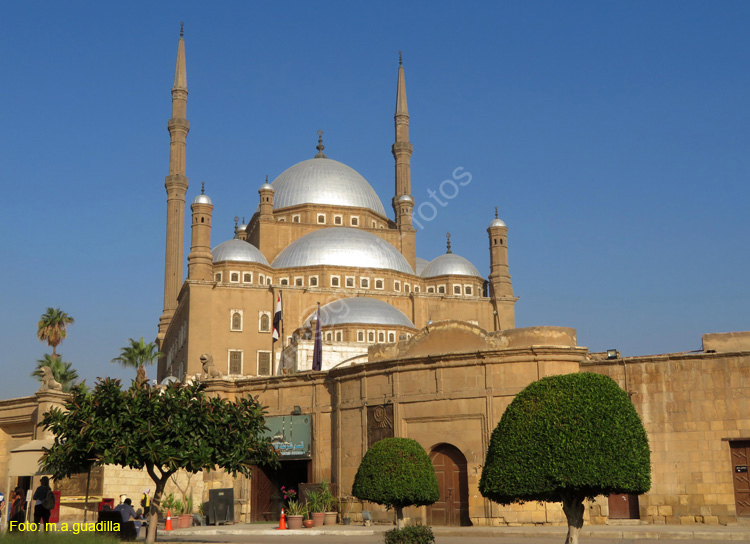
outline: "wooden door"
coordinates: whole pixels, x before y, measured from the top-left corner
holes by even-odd
[[[738,441],[730,443],[733,477],[735,494],[736,510],[737,516],[750,516],[750,473],[748,472],[750,465],[750,441]]]
[[[638,495],[634,494],[610,494],[608,498],[609,508],[609,519],[640,519],[639,508]]]
[[[255,522],[278,520],[279,516],[276,502],[272,496],[275,486],[264,470],[254,465],[252,473],[251,486],[252,490],[251,495],[251,519]]]
[[[442,444],[434,449],[430,456],[437,478],[440,495],[439,501],[427,507],[427,524],[437,526],[446,526],[471,525],[468,514],[468,485],[466,460],[461,451],[449,444]]]

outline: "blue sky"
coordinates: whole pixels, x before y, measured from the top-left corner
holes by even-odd
[[[213,245],[231,237],[234,215],[249,218],[257,204],[257,187],[291,165],[314,155],[318,129],[323,129],[327,156],[352,166],[374,186],[388,209],[393,189],[393,120],[398,52],[403,49],[411,120],[413,196],[419,204],[460,166],[473,178],[417,235],[418,255],[429,260],[444,252],[446,231],[451,231],[453,251],[468,258],[486,275],[489,271],[486,228],[497,205],[509,228],[510,271],[517,296],[517,326],[558,325],[577,328],[579,344],[598,351],[613,347],[630,356],[699,349],[702,333],[748,329],[750,122],[750,51],[746,26],[750,9],[748,2],[547,2],[303,2],[266,3],[144,2],[112,3],[4,2],[0,8],[0,45],[3,79],[0,91],[0,176],[4,200],[0,300],[4,378],[0,383],[0,398],[25,396],[38,388],[28,375],[48,348],[36,339],[36,322],[48,306],[60,307],[77,319],[59,350],[90,383],[99,375],[132,376],[109,363],[129,337],[153,339],[162,309],[166,196],[163,185],[168,166],[170,95],[180,21],[185,21],[191,131],[187,147],[188,203],[199,192],[201,180],[214,203]]]

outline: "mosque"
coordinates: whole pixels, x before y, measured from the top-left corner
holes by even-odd
[[[250,480],[215,472],[183,477],[178,486],[207,501],[210,489],[232,488],[236,521],[277,520],[280,488],[329,481],[341,500],[340,514],[360,521],[364,509],[376,520],[389,521],[393,513],[350,497],[356,469],[370,445],[387,436],[415,438],[430,455],[440,485],[440,500],[431,506],[406,509],[411,521],[434,525],[492,525],[563,524],[565,519],[559,504],[529,503],[502,507],[483,498],[477,488],[491,433],[511,400],[528,384],[547,375],[585,371],[611,375],[630,396],[649,435],[652,452],[652,490],[642,496],[612,495],[587,502],[586,518],[589,523],[609,523],[621,519],[674,524],[728,524],[750,515],[750,331],[704,334],[702,351],[623,357],[615,350],[596,354],[577,344],[576,330],[564,327],[515,327],[515,298],[509,271],[507,226],[498,216],[486,218],[490,271],[486,278],[470,261],[452,252],[449,236],[444,254],[428,262],[418,256],[411,182],[409,124],[404,67],[399,61],[396,84],[393,215],[389,215],[373,188],[356,170],[327,156],[321,132],[315,154],[260,185],[249,223],[236,226],[234,238],[212,243],[212,201],[203,189],[192,201],[188,218],[185,161],[188,130],[185,42],[180,34],[172,96],[169,173],[166,178],[167,208],[164,303],[156,337],[162,353],[157,372],[158,381],[205,379],[209,393],[232,399],[253,395],[268,409],[267,425],[283,466],[278,472],[256,468]],[[49,407],[62,403],[64,394],[41,390],[33,396],[0,401],[0,483],[33,487],[41,446],[50,440],[35,424]],[[140,493],[151,482],[145,474],[116,467],[100,467],[93,490],[96,498]],[[81,479],[54,483],[60,494],[61,516],[81,514]],[[185,279],[183,247],[186,222],[192,229]]]
[[[180,380],[200,372],[200,355],[210,353],[216,368],[226,377],[273,376],[312,368],[311,335],[319,301],[323,341],[322,369],[363,362],[369,345],[408,339],[430,321],[453,319],[469,322],[491,331],[513,328],[515,301],[508,268],[507,227],[499,217],[487,222],[491,271],[488,281],[470,261],[452,252],[448,236],[446,253],[429,262],[417,256],[411,189],[409,122],[404,67],[399,62],[392,152],[396,162],[392,220],[372,186],[353,168],[326,156],[320,130],[316,155],[291,166],[271,182],[258,187],[258,203],[248,224],[237,226],[234,238],[211,246],[212,201],[203,191],[191,201],[191,248],[187,259],[188,279],[182,280],[185,199],[188,183],[185,173],[186,139],[190,125],[186,119],[187,91],[184,40],[180,38],[172,97],[170,170],[166,180],[167,220],[164,310],[159,323],[158,338],[164,358],[159,362],[158,380],[171,376]],[[283,329],[273,335],[273,318],[280,299]],[[456,187],[470,174],[456,175]]]

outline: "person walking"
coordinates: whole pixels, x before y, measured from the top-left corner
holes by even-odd
[[[46,531],[46,527],[49,522],[51,511],[55,507],[54,496],[49,485],[49,479],[47,476],[43,476],[40,480],[40,486],[36,489],[32,498],[35,502],[34,513],[34,522],[37,524],[43,523],[44,530]],[[40,525],[39,529],[42,530],[42,526]]]

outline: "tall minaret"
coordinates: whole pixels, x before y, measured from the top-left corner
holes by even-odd
[[[414,202],[411,196],[411,183],[410,160],[413,150],[412,145],[409,141],[409,118],[406,93],[404,71],[401,52],[399,52],[399,60],[396,107],[394,118],[395,126],[395,142],[392,147],[392,151],[395,161],[395,194],[392,201],[397,226],[401,233],[401,252],[413,268],[416,269],[415,229],[412,224],[412,217]]]
[[[401,226],[401,218],[399,198],[404,195],[411,196],[411,186],[410,159],[413,149],[409,139],[409,118],[405,85],[405,80],[401,52],[399,52],[399,61],[396,108],[394,117],[395,125],[395,142],[392,147],[392,152],[395,159],[395,195],[393,199],[393,206],[397,223]]]
[[[170,135],[170,151],[169,174],[165,179],[165,186],[167,194],[167,217],[165,267],[164,310],[159,322],[158,341],[163,339],[177,307],[177,297],[183,281],[183,254],[184,232],[185,197],[188,186],[188,179],[185,175],[185,150],[186,138],[189,131],[189,123],[186,118],[187,91],[185,52],[183,34],[183,23],[181,23],[174,82],[172,90],[172,117],[167,124]]]

